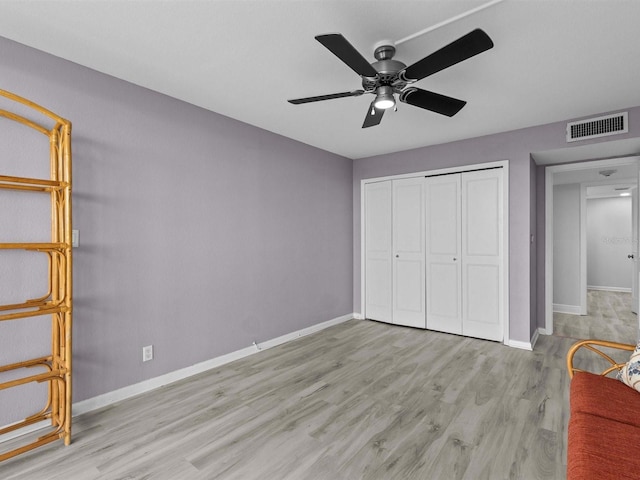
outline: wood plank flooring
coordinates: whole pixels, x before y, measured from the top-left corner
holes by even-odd
[[[564,479],[566,466],[566,430],[568,410],[568,381],[564,355],[575,339],[542,335],[534,352],[515,349],[497,343],[367,321],[352,320],[317,333],[74,419],[74,442],[66,448],[59,442],[1,463],[0,479],[13,480],[169,479],[173,480],[256,479],[352,480],[357,479],[474,479]]]
[[[598,290],[588,290],[587,298],[588,306],[588,316],[554,313],[554,335],[570,337],[580,339],[589,339],[593,338],[628,343],[634,343],[638,335],[638,320],[637,315],[631,312],[631,293],[602,291]]]

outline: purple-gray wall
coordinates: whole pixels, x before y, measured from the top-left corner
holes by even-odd
[[[362,179],[417,172],[503,160],[509,160],[509,293],[510,339],[519,342],[529,342],[538,326],[544,326],[544,279],[539,277],[544,274],[544,227],[544,198],[539,192],[544,192],[544,175],[539,175],[531,162],[531,153],[572,147],[566,143],[565,133],[566,121],[506,132],[444,144],[355,160],[353,170],[354,291],[354,312],[361,312],[361,284],[360,185]],[[604,142],[640,136],[640,107],[629,108],[629,134],[575,143],[579,145]],[[532,247],[529,239],[533,233],[536,246]],[[532,297],[539,299],[534,306],[531,301]],[[603,113],[594,111],[594,116]]]
[[[74,398],[76,402],[234,351],[353,312],[352,185],[352,161],[171,98],[0,38],[0,87],[29,99],[73,121],[73,228],[80,230],[80,247],[74,250]],[[6,341],[0,329],[0,361],[22,355],[21,342]],[[154,344],[154,361],[142,363],[142,346]],[[0,426],[20,419],[6,416],[5,403],[0,396]],[[43,157],[46,176],[48,156]],[[0,119],[3,127],[11,121]],[[3,209],[15,208],[5,202]]]

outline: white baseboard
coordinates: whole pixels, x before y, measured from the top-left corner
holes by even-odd
[[[365,319],[364,315],[361,313],[353,313],[353,317],[354,319],[363,320]]]
[[[534,347],[538,340],[540,332],[538,331],[541,329],[536,329],[534,332],[530,342],[525,342],[509,339],[506,345],[512,347],[529,351],[533,351]]]
[[[543,328],[538,328],[538,333],[541,335],[553,335],[553,331],[551,329]]]
[[[256,353],[255,347],[257,347],[258,351],[274,347],[290,341],[322,330],[355,318],[355,314],[350,314],[339,317],[290,333],[258,344],[254,347],[248,347],[253,350],[251,353]]]
[[[587,289],[592,290],[608,291],[613,292],[632,293],[632,288],[620,287],[597,286],[595,286],[587,285]]]
[[[533,336],[530,343],[531,343],[532,350],[534,349],[539,337],[539,331],[540,330],[536,329],[533,334]]]
[[[357,314],[348,314],[260,343],[184,368],[103,394],[72,404],[72,413],[74,417],[112,404],[198,374],[248,356],[322,330],[355,318]],[[43,421],[4,435],[0,437],[0,443],[46,427],[50,425],[50,421]]]
[[[520,349],[531,351],[533,350],[533,347],[531,342],[525,342],[509,339],[507,343],[507,346]]]
[[[581,309],[579,305],[567,305],[553,303],[553,312],[556,313],[560,313],[577,315],[581,315]]]

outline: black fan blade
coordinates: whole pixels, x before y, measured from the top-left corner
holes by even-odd
[[[340,34],[328,34],[324,35],[319,35],[315,37],[317,40],[360,76],[371,77],[376,77],[377,72],[363,56]]]
[[[377,125],[381,122],[385,109],[379,109],[374,106],[375,99],[371,104],[367,112],[362,128],[366,128]]]
[[[489,36],[482,29],[476,29],[428,56],[406,68],[401,74],[402,79],[409,81],[417,81],[476,55],[492,48],[494,45]]]
[[[355,90],[357,91],[346,92],[310,97],[295,99],[288,100],[288,102],[295,105],[313,102],[333,99],[340,98],[356,96],[362,95],[365,92],[362,90]]]
[[[403,102],[421,108],[451,117],[460,111],[467,102],[461,100],[421,89],[413,87],[403,91],[398,99]]]

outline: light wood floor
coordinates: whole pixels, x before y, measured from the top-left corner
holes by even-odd
[[[628,343],[635,343],[638,335],[638,320],[637,315],[631,312],[631,293],[611,292],[596,290],[588,290],[587,299],[588,303],[587,316],[554,313],[554,335],[569,337],[579,339],[589,339],[593,338]]]
[[[307,480],[410,479],[563,479],[565,475],[568,383],[564,355],[574,339],[542,335],[534,352],[510,348],[497,343],[367,321],[353,320],[265,351],[205,373],[75,419],[73,444],[68,447],[55,443],[0,464],[0,476],[3,480],[190,479],[302,479]]]

